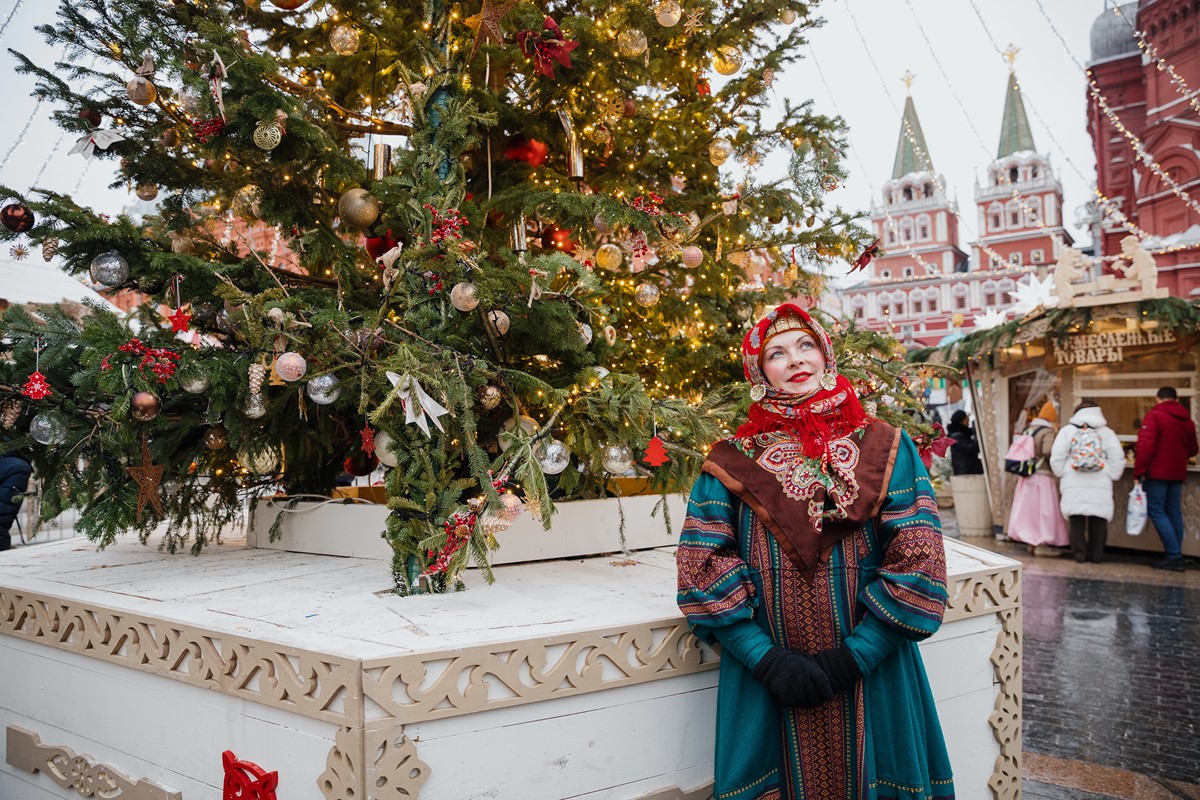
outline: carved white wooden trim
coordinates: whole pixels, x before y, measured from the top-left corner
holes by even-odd
[[[13,767],[31,773],[43,773],[64,789],[73,790],[83,798],[99,797],[105,800],[182,800],[182,794],[145,779],[132,780],[111,766],[93,761],[89,756],[78,754],[66,747],[42,744],[38,734],[18,726],[10,725],[7,729],[6,761]]]
[[[683,617],[633,625],[626,628],[587,631],[532,640],[522,640],[451,651],[363,662],[363,695],[397,720],[405,724],[524,704],[697,672],[717,666],[717,656],[693,638]]]
[[[1022,612],[1019,605],[999,612],[1002,625],[991,660],[994,666],[995,678],[999,688],[993,712],[988,718],[1000,749],[989,784],[996,800],[1021,800],[1022,696]]]
[[[216,632],[123,611],[0,587],[0,633],[69,651],[327,721],[346,724],[362,719],[358,661]]]
[[[1019,566],[1001,571],[973,575],[957,580],[951,587],[951,592],[944,617],[944,622],[997,613],[1002,610],[1018,607],[1020,578]]]
[[[415,743],[404,735],[402,727],[392,726],[384,729],[365,731],[343,727],[335,734],[335,743],[327,758],[326,769],[317,779],[318,787],[327,800],[343,800],[362,797],[379,798],[418,798],[421,787],[429,777],[430,767],[418,757]]]

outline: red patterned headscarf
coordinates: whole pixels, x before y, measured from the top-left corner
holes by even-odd
[[[778,431],[790,431],[801,439],[806,457],[828,461],[828,444],[866,426],[868,418],[849,380],[837,373],[831,340],[822,327],[801,308],[786,302],[769,313],[746,334],[743,343],[744,374],[751,385],[751,403],[747,421],[738,428],[736,434],[739,438]],[[811,395],[799,395],[776,388],[769,383],[762,370],[761,359],[773,329],[802,327],[810,330],[820,346],[826,362],[825,370],[835,377],[833,389],[819,389]],[[795,318],[801,325],[776,324],[786,317]]]

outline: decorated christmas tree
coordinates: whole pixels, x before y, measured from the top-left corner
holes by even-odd
[[[29,453],[42,479],[42,516],[82,507],[81,530],[102,546],[129,529],[145,538],[165,522],[164,547],[199,550],[261,494],[328,495],[341,471],[363,474],[384,462],[397,591],[444,590],[469,560],[484,565],[487,549],[527,504],[550,523],[554,500],[604,496],[611,477],[634,472],[664,491],[687,487],[709,443],[725,432],[742,402],[740,340],[750,320],[775,301],[817,293],[820,263],[857,255],[867,243],[853,216],[827,204],[823,195],[841,181],[842,130],[775,82],[816,22],[807,4],[774,0],[603,2],[595,0],[386,3],[375,0],[196,2],[72,0],[39,33],[68,53],[62,64],[21,63],[63,127],[79,137],[75,158],[111,159],[140,199],[158,201],[153,214],[107,216],[52,191],[2,188],[4,239],[19,239],[114,291],[136,291],[144,301],[126,319],[98,309],[80,320],[55,309],[10,308],[0,320],[7,353],[0,370],[5,446]]]

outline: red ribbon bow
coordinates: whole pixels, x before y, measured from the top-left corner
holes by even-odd
[[[853,271],[866,268],[874,257],[880,252],[880,241],[877,239],[864,249],[854,262]]]
[[[540,33],[536,31],[523,31],[516,34],[517,43],[525,57],[534,59],[536,72],[554,80],[554,63],[556,62],[566,68],[572,68],[570,53],[578,46],[580,42],[565,40],[558,25],[550,16],[546,16]]]

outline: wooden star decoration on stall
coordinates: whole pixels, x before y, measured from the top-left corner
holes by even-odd
[[[151,455],[148,449],[147,438],[143,433],[142,442],[142,466],[125,468],[138,486],[138,495],[136,515],[135,519],[139,522],[146,503],[149,502],[159,517],[163,516],[164,512],[159,492],[159,488],[165,469],[162,465],[153,465]]]
[[[171,322],[171,333],[190,332],[189,324],[192,316],[184,312],[183,308],[181,307],[174,310],[174,313],[166,318]]]
[[[499,22],[511,9],[517,5],[518,0],[483,0],[482,7],[480,13],[464,19],[464,23],[475,32],[475,35],[469,59],[473,59],[481,45],[488,42],[503,43],[504,39],[504,34]]]

